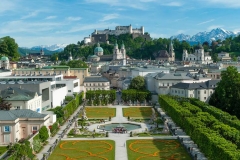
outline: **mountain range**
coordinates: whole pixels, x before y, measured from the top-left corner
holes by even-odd
[[[202,43],[206,41],[210,43],[213,41],[222,40],[223,40],[229,37],[235,37],[239,35],[240,33],[239,31],[238,33],[234,32],[225,30],[222,28],[218,28],[214,29],[209,32],[200,32],[192,36],[181,33],[181,34],[169,37],[172,39],[178,39],[180,41],[186,41],[190,43],[191,44],[198,43],[198,42]]]
[[[22,55],[26,55],[26,53],[29,53],[40,52],[41,48],[42,50],[43,48],[44,54],[48,55],[52,55],[54,53],[63,51],[64,49],[68,44],[55,44],[53,45],[43,45],[35,46],[30,48],[24,47],[20,47],[18,48],[18,52]]]
[[[211,32],[203,31],[205,32],[200,32],[192,36],[181,33],[181,34],[169,37],[171,38],[169,39],[177,39],[180,41],[186,41],[190,43],[190,45],[197,44],[198,42],[202,43],[206,41],[210,43],[213,41],[220,40],[218,39],[223,40],[229,37],[235,37],[239,35],[240,35],[240,32],[237,33],[235,32],[225,30],[222,28],[217,28],[210,31]],[[29,48],[23,47],[19,47],[19,52],[21,55],[25,55],[27,53],[39,52],[42,48],[43,49],[45,54],[52,54],[54,53],[63,51],[64,49],[68,44],[55,44],[53,45],[42,45],[36,46]]]

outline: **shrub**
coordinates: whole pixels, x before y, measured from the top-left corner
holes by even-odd
[[[39,139],[42,141],[40,142],[45,142],[49,137],[48,130],[46,126],[42,126],[39,131]]]

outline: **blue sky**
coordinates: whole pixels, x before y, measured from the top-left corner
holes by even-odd
[[[10,36],[15,39],[19,46],[24,47],[30,47],[38,45],[47,45],[67,43],[76,43],[92,33],[96,29],[100,30],[108,28],[113,29],[118,25],[132,25],[134,29],[141,26],[145,26],[145,31],[149,32],[152,37],[156,38],[163,37],[168,38],[173,35],[181,33],[192,35],[202,31],[209,31],[214,28],[220,27],[235,32],[240,31],[240,0],[0,0],[0,37],[6,36]]]

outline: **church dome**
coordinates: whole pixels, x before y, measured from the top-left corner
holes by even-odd
[[[2,58],[1,56],[1,61],[9,61],[8,57],[3,56]]]
[[[200,44],[202,43],[198,43],[198,46],[197,44],[196,49],[204,49],[202,45]]]
[[[94,49],[94,53],[103,52],[103,48],[99,46],[101,45],[98,43],[96,48]]]

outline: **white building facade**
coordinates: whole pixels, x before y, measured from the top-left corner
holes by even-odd
[[[85,91],[94,90],[110,90],[110,84],[109,80],[104,77],[96,76],[89,76],[91,77],[86,77],[84,81],[84,85]]]
[[[200,100],[201,101],[208,103],[210,98],[214,91],[217,86],[217,83],[221,80],[210,80],[205,82],[199,83],[179,83],[170,87],[170,95],[178,96],[188,98],[195,98]]]

